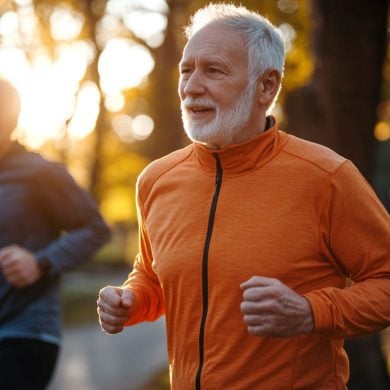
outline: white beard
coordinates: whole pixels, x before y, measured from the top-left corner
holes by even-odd
[[[185,131],[188,137],[193,141],[208,144],[227,145],[232,143],[235,137],[248,123],[252,109],[255,90],[255,85],[249,82],[246,89],[233,106],[221,109],[215,102],[207,98],[196,98],[186,97],[181,103],[181,109],[183,125]],[[187,108],[194,105],[214,109],[216,113],[213,120],[206,123],[203,123],[192,120],[188,114]]]

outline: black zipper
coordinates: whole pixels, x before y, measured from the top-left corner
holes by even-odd
[[[216,174],[215,187],[211,205],[209,214],[208,225],[204,247],[202,261],[202,297],[203,307],[202,316],[199,333],[199,365],[196,376],[195,385],[196,390],[201,390],[201,377],[204,360],[204,335],[205,327],[208,311],[208,263],[209,249],[213,230],[216,211],[222,181],[223,173],[221,162],[218,154],[212,154],[216,160]]]

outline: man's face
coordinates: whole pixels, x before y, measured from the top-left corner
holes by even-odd
[[[248,84],[248,57],[245,43],[240,34],[217,23],[213,23],[198,31],[189,41],[184,50],[180,66],[179,93],[180,97],[183,123],[186,133],[192,140],[204,143],[212,147],[219,147],[234,143],[239,133],[244,132],[252,113],[255,88]]]

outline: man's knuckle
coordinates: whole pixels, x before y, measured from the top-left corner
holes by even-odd
[[[245,316],[244,317],[244,323],[248,325],[257,325],[259,320],[260,319],[256,316],[252,315],[247,315]]]
[[[260,327],[254,326],[248,326],[248,332],[253,335],[257,336],[261,336]]]
[[[125,321],[125,318],[117,315],[107,314],[108,313],[103,313],[102,312],[101,317],[105,323],[115,327],[117,326],[121,326]]]
[[[244,292],[244,299],[251,300],[255,300],[260,298],[260,295],[258,289],[254,288],[250,288]]]
[[[118,326],[122,325],[123,321],[124,322],[122,318],[117,316],[112,316],[111,318],[112,322],[111,322],[113,326]]]
[[[107,289],[107,287],[105,287],[99,290],[99,296],[101,299],[104,295],[105,296]]]

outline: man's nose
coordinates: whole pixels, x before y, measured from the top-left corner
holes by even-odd
[[[183,91],[185,95],[190,96],[197,96],[202,95],[205,93],[206,87],[205,89],[204,79],[202,75],[198,70],[194,70],[189,77],[184,83],[184,86]]]

